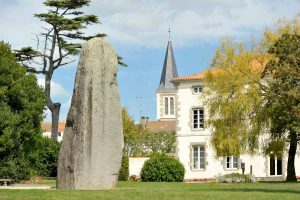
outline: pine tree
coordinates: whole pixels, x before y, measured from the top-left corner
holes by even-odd
[[[104,37],[106,34],[98,34],[90,36],[86,35],[83,31],[88,25],[100,23],[98,17],[90,14],[86,14],[79,9],[89,5],[90,0],[47,0],[43,3],[49,10],[45,13],[34,14],[34,15],[47,25],[43,28],[43,32],[37,37],[37,48],[35,49],[31,47],[25,47],[15,52],[18,59],[26,67],[28,71],[38,74],[43,74],[45,77],[45,94],[47,101],[47,106],[52,114],[52,127],[51,136],[55,141],[57,137],[59,117],[61,104],[58,102],[53,102],[51,95],[51,81],[55,70],[61,67],[69,64],[75,60],[71,59],[80,52],[81,46],[81,40],[87,40],[94,37]]]

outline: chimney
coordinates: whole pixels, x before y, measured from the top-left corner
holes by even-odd
[[[141,126],[144,128],[146,128],[148,126],[149,122],[149,117],[142,116],[140,122]]]

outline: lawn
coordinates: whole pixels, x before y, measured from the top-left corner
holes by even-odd
[[[162,200],[166,199],[173,200],[185,200],[202,199],[215,200],[222,199],[235,200],[233,199],[242,200],[267,200],[278,199],[283,200],[288,199],[293,200],[300,199],[300,183],[264,183],[242,184],[228,184],[206,183],[154,183],[132,182],[119,182],[116,189],[112,190],[96,191],[82,191],[60,190],[53,189],[49,190],[0,190],[0,199],[3,200],[11,199],[18,200],[40,199],[45,200],[60,200],[64,199],[69,200],[95,199],[108,200],[144,200],[153,199]],[[56,183],[50,182],[53,186]]]

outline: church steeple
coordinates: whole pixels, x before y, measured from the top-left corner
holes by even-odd
[[[172,120],[176,120],[176,104],[177,106],[176,99],[176,92],[177,94],[176,88],[173,82],[171,82],[173,78],[179,77],[178,76],[178,74],[174,55],[171,41],[170,36],[170,28],[169,31],[169,38],[164,61],[160,82],[158,89],[156,90],[157,112],[157,119],[160,120],[168,120],[168,121]]]
[[[174,78],[178,77],[178,74],[175,59],[173,51],[172,44],[170,38],[170,29],[169,31],[169,39],[165,56],[164,63],[161,76],[160,83],[158,89],[158,91],[166,91],[175,90],[175,87],[173,83],[169,81],[171,81]]]

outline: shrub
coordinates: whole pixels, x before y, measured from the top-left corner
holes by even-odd
[[[221,175],[215,176],[216,182],[223,183],[249,183],[256,182],[256,180],[254,176],[249,174],[244,174],[234,173],[230,173],[232,174]]]
[[[42,131],[40,125],[43,118],[43,111],[46,103],[43,89],[38,85],[36,76],[34,74],[27,72],[24,67],[17,63],[15,56],[11,49],[10,45],[0,41],[0,178],[6,178],[11,179],[15,182],[29,179],[34,172],[30,158],[33,156],[38,148],[38,142],[42,135]]]
[[[176,158],[169,156],[165,154],[155,154],[148,160],[144,163],[141,173],[141,180],[145,182],[182,182],[184,178],[184,174],[185,170],[183,166]]]
[[[5,179],[5,178],[14,180],[12,181],[15,182],[19,182],[22,180],[26,180],[30,179],[32,171],[27,160],[23,158],[19,158],[5,157],[0,163],[0,178]]]
[[[129,161],[128,156],[123,155],[122,157],[121,168],[119,172],[119,175],[118,180],[121,181],[126,181],[128,180],[129,172]]]
[[[56,177],[57,175],[57,167],[59,152],[59,143],[50,138],[44,137],[40,139],[39,143],[38,148],[32,158],[33,167],[35,171],[37,176],[48,177]]]

